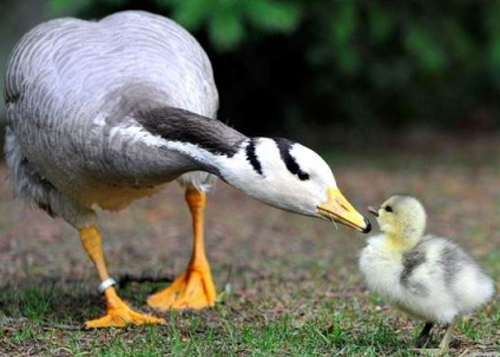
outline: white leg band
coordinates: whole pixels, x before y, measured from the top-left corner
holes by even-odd
[[[98,289],[99,294],[103,294],[106,289],[111,286],[116,285],[117,285],[117,283],[113,278],[109,278],[105,280],[99,285],[97,291]]]

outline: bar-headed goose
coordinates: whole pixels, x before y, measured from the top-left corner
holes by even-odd
[[[101,247],[101,236],[95,225],[95,207],[119,211],[134,200],[157,193],[167,183],[177,179],[186,187],[186,200],[192,215],[194,234],[192,258],[185,272],[167,289],[150,297],[147,303],[154,308],[202,308],[215,305],[215,289],[204,250],[203,235],[203,212],[205,208],[205,192],[209,190],[217,177],[262,202],[295,213],[337,221],[362,232],[370,231],[369,222],[352,207],[339,190],[331,170],[319,155],[304,146],[285,139],[248,137],[215,119],[218,103],[218,96],[209,59],[196,40],[184,29],[169,19],[145,12],[129,11],[115,14],[96,22],[67,18],[53,20],[39,25],[24,36],[14,49],[9,61],[6,78],[5,100],[8,123],[6,143],[7,158],[15,193],[38,206],[54,217],[61,217],[78,230],[84,247],[97,269],[101,283],[98,289],[106,295],[107,316],[86,323],[86,327],[120,326],[128,324],[160,323],[164,320],[134,312],[118,297],[106,268]]]

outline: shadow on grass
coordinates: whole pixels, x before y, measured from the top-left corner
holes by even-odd
[[[88,317],[102,308],[103,304],[102,300],[97,294],[93,294],[83,289],[83,283],[71,283],[67,284],[55,283],[44,281],[38,281],[36,286],[25,284],[8,285],[3,287],[0,293],[0,310],[5,317],[15,320],[21,320],[26,318],[31,322],[48,322],[57,324],[60,323],[73,325],[77,323],[81,324],[84,320],[84,316]]]
[[[15,283],[8,283],[0,288],[0,316],[12,321],[22,321],[26,319],[31,322],[82,326],[84,321],[90,318],[96,318],[105,312],[105,301],[103,297],[89,290],[89,283],[82,280],[63,281],[49,277],[28,281],[22,281]],[[166,286],[166,283],[173,281],[171,277],[139,276],[124,275],[118,282],[120,296],[136,308],[143,307],[146,297],[150,294]]]

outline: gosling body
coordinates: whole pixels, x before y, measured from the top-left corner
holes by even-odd
[[[471,255],[455,242],[447,238],[430,235],[425,235],[414,248],[404,252],[396,248],[386,235],[382,234],[370,238],[367,247],[363,250],[360,261],[360,266],[369,289],[375,292],[388,301],[417,319],[446,324],[450,323],[458,316],[472,313],[485,302],[490,299],[493,293],[493,285],[491,280]]]
[[[440,346],[442,351],[447,350],[454,322],[460,316],[472,313],[494,296],[494,285],[492,279],[488,276],[472,255],[450,238],[424,234],[426,225],[426,213],[421,203],[415,198],[408,196],[393,196],[379,208],[369,207],[369,211],[376,216],[382,233],[370,238],[367,245],[361,252],[359,264],[368,288],[390,303],[415,318],[428,322],[419,339],[427,336],[433,323],[447,324],[449,328]]]

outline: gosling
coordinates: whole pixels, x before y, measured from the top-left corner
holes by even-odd
[[[422,204],[414,196],[394,195],[379,207],[368,207],[368,211],[376,217],[382,233],[368,239],[368,244],[361,252],[359,264],[369,289],[411,316],[427,322],[417,340],[417,347],[422,347],[426,345],[431,330],[435,323],[447,324],[447,328],[439,347],[438,354],[444,354],[448,349],[454,325],[458,317],[471,313],[493,297],[494,291],[493,281],[483,270],[469,253],[451,239],[424,234],[426,226],[426,213]]]

